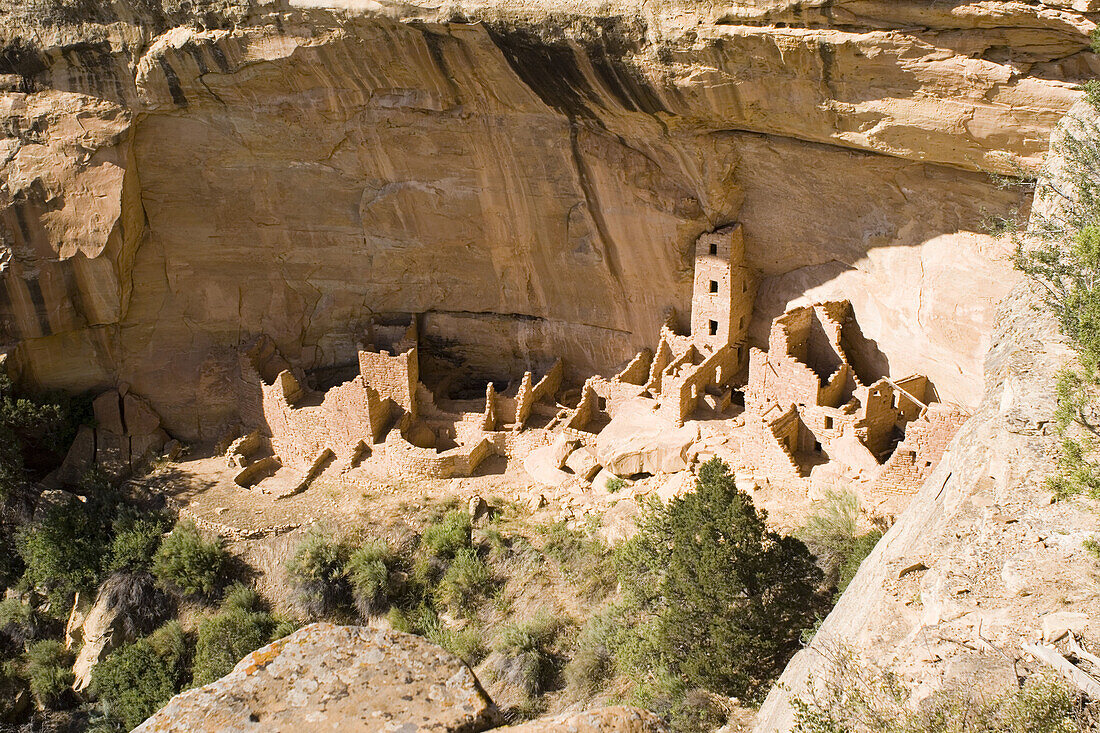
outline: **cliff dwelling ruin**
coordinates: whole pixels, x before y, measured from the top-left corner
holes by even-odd
[[[735,468],[740,483],[751,488],[762,482],[818,495],[831,489],[852,488],[864,499],[879,502],[912,494],[940,460],[951,438],[969,414],[962,408],[938,401],[933,384],[922,375],[868,379],[858,325],[848,301],[829,301],[791,308],[773,321],[766,350],[749,346],[747,325],[752,316],[758,282],[747,265],[741,227],[735,224],[701,235],[696,241],[689,333],[678,333],[676,313],[670,312],[653,349],[643,349],[613,376],[590,375],[579,387],[567,385],[562,358],[505,383],[461,381],[461,369],[434,368],[430,377],[423,376],[420,319],[414,314],[372,320],[353,364],[308,375],[283,357],[271,339],[262,336],[241,351],[237,385],[241,427],[224,452],[238,487],[280,498],[300,493],[322,475],[367,471],[410,479],[448,479],[475,475],[492,456],[520,466],[537,485],[583,492],[650,475],[678,473],[715,454]],[[70,464],[91,462],[93,437],[84,435]],[[97,400],[97,410],[117,409],[119,399]],[[120,421],[104,416],[100,431]]]

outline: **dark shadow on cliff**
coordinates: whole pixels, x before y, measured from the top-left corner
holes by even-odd
[[[862,384],[870,385],[879,379],[890,375],[890,365],[888,357],[879,347],[877,342],[863,334],[859,321],[859,314],[853,306],[852,314],[843,326],[841,344],[851,366]]]

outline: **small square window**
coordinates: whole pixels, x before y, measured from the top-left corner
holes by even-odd
[[[709,292],[716,295],[719,291],[719,285],[717,281],[712,280],[709,284]]]
[[[709,324],[709,335],[713,336],[717,335],[718,331],[718,322],[710,319]]]
[[[713,242],[709,244],[709,254],[715,257],[718,253],[718,244]]]
[[[833,429],[834,422],[832,417],[824,417],[824,427],[829,430]]]

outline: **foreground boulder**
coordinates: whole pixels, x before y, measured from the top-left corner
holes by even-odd
[[[491,729],[521,733],[664,733],[667,729],[657,716],[645,710],[622,706],[551,716],[512,727],[496,728],[504,720],[470,669],[455,656],[420,637],[384,629],[338,626],[323,623],[310,625],[245,657],[228,675],[208,685],[178,695],[134,731],[215,732],[345,731],[389,733],[480,733]]]
[[[225,678],[179,695],[135,730],[140,731],[204,731],[223,733],[238,731],[262,731],[270,733],[310,730],[341,731],[422,731],[468,733],[486,730],[499,721],[497,711],[470,669],[457,657],[419,637],[389,630],[315,623],[246,656]]]

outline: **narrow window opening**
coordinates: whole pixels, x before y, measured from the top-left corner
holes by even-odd
[[[709,284],[709,292],[713,294],[718,294],[719,290],[718,282],[712,280]]]
[[[717,243],[713,242],[709,244],[709,254],[715,257],[718,253],[718,248]]]
[[[739,320],[739,324],[738,329],[744,328],[745,323],[744,325],[745,319],[743,315]]]
[[[718,331],[718,322],[710,319],[709,324],[709,335],[713,336],[717,335]]]
[[[833,429],[834,422],[832,417],[824,417],[824,427],[829,430]]]
[[[747,280],[743,280],[742,283],[742,293],[746,293],[748,288],[748,284]]]

